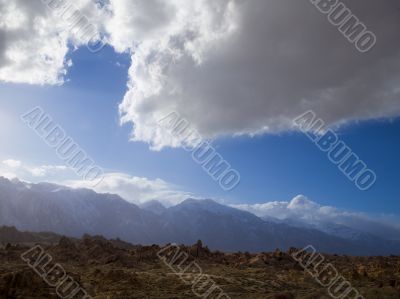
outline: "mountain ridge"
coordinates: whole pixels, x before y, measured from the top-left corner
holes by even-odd
[[[25,184],[19,181],[11,181],[0,177],[0,225],[14,226],[18,229],[38,232],[49,231],[73,237],[80,237],[84,234],[102,235],[108,238],[119,238],[130,243],[143,244],[163,244],[172,243],[193,244],[200,238],[213,249],[230,252],[239,251],[259,252],[279,249],[286,250],[291,247],[301,248],[311,244],[322,251],[330,253],[360,255],[387,255],[400,253],[400,244],[376,238],[356,241],[328,234],[313,228],[301,228],[262,219],[251,213],[220,204],[210,199],[202,200],[188,199],[175,206],[163,209],[161,213],[142,208],[123,199],[119,195],[97,193],[88,189],[76,189],[50,184]]]

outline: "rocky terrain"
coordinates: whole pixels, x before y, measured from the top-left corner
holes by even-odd
[[[193,292],[191,284],[186,284],[179,275],[160,258],[161,247],[156,245],[148,246],[131,245],[120,240],[107,240],[102,237],[93,237],[85,235],[82,239],[58,238],[57,243],[42,242],[43,251],[52,258],[52,262],[61,265],[70,276],[93,298],[115,299],[142,298],[198,298]],[[201,269],[228,297],[219,298],[273,298],[278,299],[303,298],[330,298],[325,290],[289,255],[297,249],[286,252],[277,251],[269,253],[250,254],[245,252],[227,253],[211,251],[199,241],[195,246],[179,246],[180,252],[188,256],[187,262],[195,262]],[[400,298],[400,256],[381,257],[355,257],[340,255],[324,255],[326,261],[332,263],[339,272],[366,298]],[[0,299],[57,298],[56,289],[45,283],[41,276],[34,272],[21,257],[33,246],[32,241],[42,241],[42,234],[31,234],[28,245],[22,237],[27,233],[14,232],[13,241],[2,245],[0,251]],[[86,298],[78,295],[72,298]],[[206,298],[218,298],[211,295]],[[11,228],[7,228],[9,235]]]

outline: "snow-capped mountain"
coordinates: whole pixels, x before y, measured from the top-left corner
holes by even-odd
[[[378,237],[383,239],[400,241],[400,226],[394,221],[378,215],[374,216],[356,212],[341,210],[337,208],[329,206],[324,206],[310,200],[302,195],[298,195],[289,202],[279,201],[269,202],[262,204],[245,204],[232,206],[243,210],[251,212],[265,220],[277,223],[283,223],[295,227],[317,229],[326,233],[348,239],[355,240]]]
[[[400,243],[374,238],[352,240],[352,238],[344,238],[339,231],[335,233],[322,231],[313,227],[297,227],[284,223],[262,219],[251,213],[216,203],[211,200],[199,200],[189,199],[176,206],[165,208],[154,202],[142,208],[126,201],[117,195],[101,194],[85,189],[74,189],[52,184],[27,184],[17,180],[11,181],[0,177],[0,225],[14,226],[21,230],[34,231],[49,231],[74,237],[79,237],[86,233],[94,235],[102,235],[108,238],[119,238],[133,243],[148,244],[165,244],[170,242],[194,244],[199,238],[212,249],[228,251],[248,251],[255,252],[279,249],[286,250],[291,247],[303,247],[311,244],[321,252],[361,255],[383,255],[400,253]]]

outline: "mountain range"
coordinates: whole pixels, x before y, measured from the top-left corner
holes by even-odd
[[[193,244],[200,239],[211,249],[231,252],[238,251],[260,252],[271,251],[277,249],[286,250],[292,247],[301,248],[312,244],[319,252],[354,255],[400,255],[400,241],[388,240],[372,234],[358,232],[343,226],[335,226],[328,228],[309,227],[268,218],[260,218],[249,212],[226,206],[209,199],[201,200],[188,199],[178,205],[167,208],[157,201],[149,202],[140,206],[131,203],[114,194],[100,194],[88,189],[74,189],[54,184],[44,183],[34,184],[22,182],[16,179],[10,180],[0,177],[0,225],[13,226],[20,230],[38,232],[47,231],[78,238],[85,234],[101,235],[107,238],[118,238],[133,243],[146,245],[174,243],[185,244]]]

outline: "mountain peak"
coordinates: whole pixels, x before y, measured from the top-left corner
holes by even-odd
[[[140,208],[154,213],[158,215],[160,215],[166,211],[167,209],[162,203],[156,200],[151,200],[140,205]]]
[[[178,205],[190,205],[194,204],[201,205],[221,205],[215,201],[211,199],[199,199],[189,198],[187,199]]]

